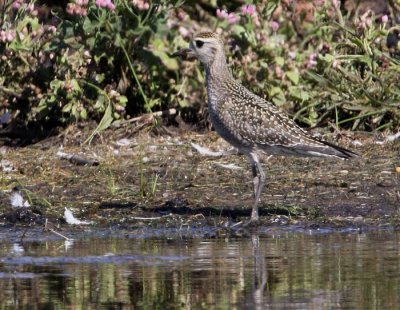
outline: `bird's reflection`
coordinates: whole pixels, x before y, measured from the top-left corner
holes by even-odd
[[[265,256],[261,254],[259,243],[259,235],[252,235],[251,238],[253,250],[254,268],[254,277],[253,288],[252,292],[255,309],[261,309],[264,302],[264,295],[265,287],[267,284],[267,272],[265,260]]]

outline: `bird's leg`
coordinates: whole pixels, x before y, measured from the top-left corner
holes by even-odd
[[[258,204],[260,197],[261,192],[263,187],[265,183],[265,174],[263,170],[262,166],[257,155],[253,153],[250,153],[249,159],[250,158],[253,176],[254,192],[255,201],[253,207],[251,215],[251,221],[258,221],[259,217],[258,212]]]
[[[257,171],[257,165],[255,161],[252,161],[251,164],[251,166],[253,178],[254,194],[254,198],[256,197],[258,185],[259,183],[259,177]]]
[[[256,221],[258,221],[259,217],[258,212],[258,205],[260,198],[261,192],[265,183],[265,174],[261,165],[257,157],[257,159],[256,163],[259,176],[258,177],[258,181],[257,188],[255,194],[255,201],[252,212],[251,216],[251,220]]]

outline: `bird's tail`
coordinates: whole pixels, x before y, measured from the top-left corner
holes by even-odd
[[[322,140],[319,140],[319,142],[331,148],[331,154],[328,154],[339,158],[346,159],[348,159],[357,157],[361,157],[360,155],[354,152],[336,145],[332,143],[327,142]]]

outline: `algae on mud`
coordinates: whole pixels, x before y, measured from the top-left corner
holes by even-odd
[[[65,206],[72,209],[79,218],[94,221],[96,226],[125,225],[133,227],[148,226],[167,227],[184,225],[189,227],[195,224],[228,226],[245,219],[249,216],[253,198],[246,160],[241,156],[234,155],[211,158],[201,156],[191,148],[190,141],[218,150],[229,147],[214,133],[205,134],[181,133],[174,137],[143,132],[130,139],[114,140],[110,138],[99,139],[91,145],[64,144],[60,141],[46,141],[27,147],[5,149],[2,156],[13,168],[1,173],[1,216],[3,223],[17,224],[22,223],[43,225],[45,219],[54,224],[61,223]],[[363,155],[361,160],[344,161],[273,157],[266,162],[267,185],[260,204],[261,225],[380,225],[387,224],[398,226],[400,205],[400,174],[395,171],[399,163],[400,143],[394,142],[382,145],[374,143],[372,138],[361,137],[363,145],[355,150]],[[80,166],[55,156],[61,144],[64,152],[78,155],[101,162],[99,166]],[[9,192],[17,185],[32,207],[24,209],[11,208],[9,202]],[[228,164],[234,164],[237,169],[230,169]]]

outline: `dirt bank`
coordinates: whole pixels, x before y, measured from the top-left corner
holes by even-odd
[[[57,138],[52,138],[24,148],[2,147],[0,213],[1,223],[9,225],[44,225],[47,218],[48,223],[66,225],[63,217],[65,207],[69,208],[77,218],[90,221],[97,227],[127,227],[133,229],[143,227],[191,227],[203,225],[229,227],[248,219],[253,199],[250,168],[246,158],[237,154],[223,155],[216,157],[202,155],[191,146],[192,142],[215,151],[226,151],[230,148],[215,133],[197,134],[192,132],[166,133],[159,135],[143,131],[138,135],[111,135],[98,138],[90,145],[71,142],[72,137],[79,137],[80,133],[67,132]],[[400,172],[395,170],[400,164],[400,142],[379,143],[375,138],[364,136],[343,137],[339,143],[360,153],[363,158],[350,161],[273,157],[264,162],[267,179],[260,208],[261,226],[284,225],[296,225],[304,227],[339,226],[397,226],[400,222]],[[10,201],[13,189],[17,188],[31,207],[12,207]]]

